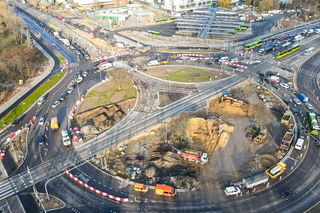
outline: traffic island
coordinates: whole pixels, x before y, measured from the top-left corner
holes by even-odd
[[[46,194],[44,193],[39,193],[39,197],[42,203],[42,204],[46,211],[51,211],[63,208],[65,207],[65,203],[56,197],[52,195],[49,195],[49,200],[46,198],[48,198]],[[35,199],[36,199],[34,195],[33,197]]]

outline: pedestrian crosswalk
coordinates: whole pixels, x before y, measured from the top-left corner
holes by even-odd
[[[79,65],[79,63],[72,63],[68,64],[68,66],[69,68],[74,67],[80,66]]]
[[[311,78],[316,78],[318,75],[318,71],[316,70],[309,69],[299,68],[298,71],[298,73]]]
[[[0,201],[5,199],[15,194],[17,189],[14,183],[7,179],[7,180],[1,182],[0,185]]]

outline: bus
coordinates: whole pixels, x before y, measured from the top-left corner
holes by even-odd
[[[161,33],[157,31],[150,30],[146,31],[150,34],[157,36],[161,36]]]
[[[169,17],[168,20],[171,21],[175,20],[177,17],[175,16],[171,16],[173,17]]]
[[[240,27],[249,28],[249,25],[245,24],[240,24]]]
[[[263,40],[258,40],[253,42],[252,42],[248,44],[244,45],[244,50],[249,50],[254,48],[257,47],[261,46],[263,44]]]
[[[162,18],[160,19],[156,19],[155,22],[158,23],[165,22],[169,19],[167,18]]]
[[[320,130],[320,129],[317,118],[316,114],[313,112],[307,112],[307,119],[310,133],[314,135],[319,135],[318,130]]]
[[[283,57],[296,51],[299,49],[300,49],[300,44],[296,44],[287,49],[279,52],[276,54],[276,58],[278,59]]]

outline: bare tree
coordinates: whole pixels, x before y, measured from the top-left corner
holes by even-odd
[[[258,104],[253,106],[252,118],[256,125],[257,126],[263,128],[265,128],[267,124],[269,124],[272,118],[272,115],[270,111],[262,104]]]
[[[184,138],[186,134],[186,130],[187,128],[188,122],[192,116],[190,114],[186,113],[182,114],[181,114],[174,124],[173,128],[175,132],[175,133],[179,138],[180,136],[180,140],[181,142],[183,138]]]
[[[111,78],[113,82],[118,85],[118,89],[121,90],[121,87],[124,82],[125,82],[128,77],[128,73],[127,73],[126,69],[122,68],[121,69],[117,69],[112,72],[111,74],[112,78]]]

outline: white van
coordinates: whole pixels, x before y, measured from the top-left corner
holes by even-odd
[[[226,187],[224,191],[227,196],[233,195],[237,195],[241,193],[241,191],[239,187]]]
[[[295,149],[300,150],[301,150],[304,142],[304,139],[300,138],[299,138],[296,143],[295,145]]]
[[[147,64],[147,66],[153,66],[160,65],[160,62],[158,60],[154,59],[152,60],[150,60]]]
[[[106,63],[104,64],[103,64],[99,66],[99,70],[102,70],[112,67],[112,63]]]
[[[220,56],[219,62],[224,62],[228,61],[229,57],[227,56],[222,56],[221,58]]]

